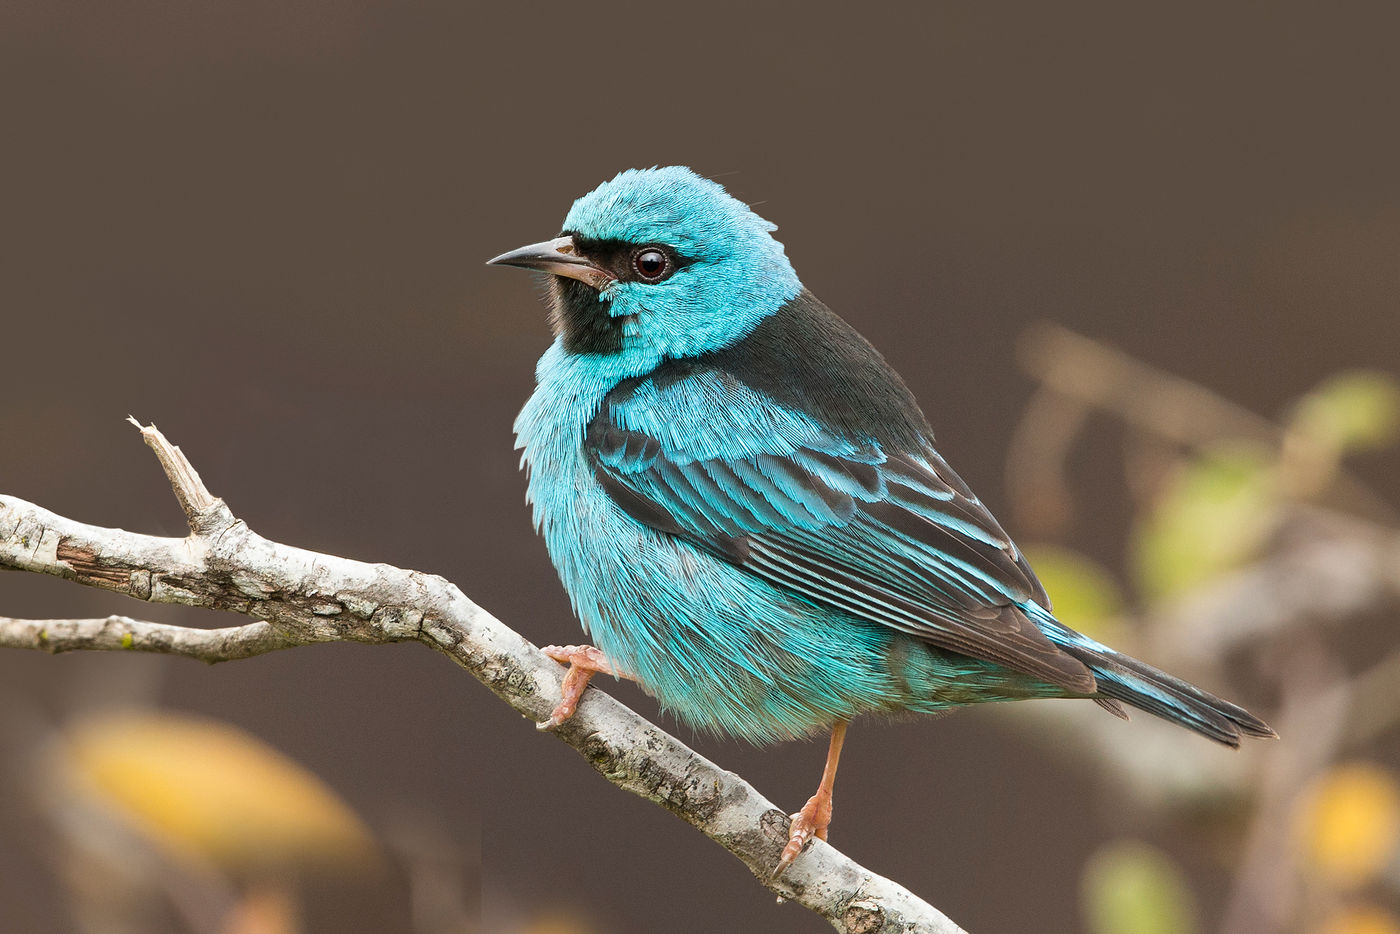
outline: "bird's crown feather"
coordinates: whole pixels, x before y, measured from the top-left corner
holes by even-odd
[[[782,247],[768,234],[778,228],[728,193],[722,186],[682,165],[626,170],[575,201],[564,223],[565,230],[598,240],[616,240],[634,243],[667,243],[688,256],[704,259],[718,258],[718,254],[749,250],[782,257]]]

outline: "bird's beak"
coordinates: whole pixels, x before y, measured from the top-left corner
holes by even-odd
[[[585,283],[600,291],[614,281],[614,276],[591,263],[577,253],[575,245],[570,236],[563,236],[552,240],[525,246],[500,255],[488,261],[488,265],[504,265],[543,271],[551,274],[575,279]]]

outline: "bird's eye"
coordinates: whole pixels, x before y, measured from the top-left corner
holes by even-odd
[[[647,248],[639,251],[634,258],[634,267],[641,278],[646,281],[657,282],[668,272],[670,264],[666,254],[661,250],[654,248]]]

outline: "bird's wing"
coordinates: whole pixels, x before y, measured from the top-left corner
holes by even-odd
[[[1043,589],[1000,525],[926,440],[918,450],[886,450],[872,440],[842,437],[807,414],[785,406],[724,371],[696,367],[671,380],[634,380],[612,392],[587,429],[584,445],[601,485],[621,508],[640,523],[691,542],[769,582],[822,606],[838,609],[921,638],[937,646],[1004,665],[1074,691],[1092,693],[1096,681],[1084,664],[1059,650],[1017,606],[1031,600],[1049,606]]]

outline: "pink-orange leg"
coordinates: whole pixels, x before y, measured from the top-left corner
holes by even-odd
[[[800,811],[792,815],[789,840],[773,873],[774,878],[780,876],[801,853],[813,836],[826,841],[832,814],[832,795],[835,777],[848,723],[844,720],[833,726],[825,768],[817,792],[807,802]]]
[[[585,645],[546,646],[541,650],[553,660],[570,666],[563,680],[560,701],[553,710],[549,719],[537,725],[539,730],[552,730],[573,716],[577,709],[578,703],[592,676],[597,673],[611,674],[615,677],[633,679],[617,671],[615,667],[598,648]]]

